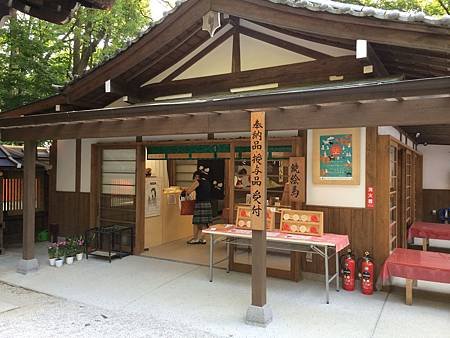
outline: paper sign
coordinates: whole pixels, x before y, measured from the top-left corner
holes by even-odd
[[[374,208],[375,206],[375,188],[373,187],[367,187],[367,200],[366,207],[369,208]]]

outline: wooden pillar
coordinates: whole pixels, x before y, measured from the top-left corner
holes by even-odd
[[[23,260],[30,260],[35,258],[35,213],[36,191],[35,186],[36,168],[35,170],[36,162],[36,141],[25,141],[24,148],[24,164],[23,197]]]
[[[248,324],[265,326],[271,322],[272,318],[272,312],[266,303],[267,286],[266,285],[266,219],[267,197],[266,187],[267,173],[267,136],[265,116],[265,112],[251,112],[251,137],[250,135],[251,159],[251,214],[252,236],[252,302],[247,312],[246,320]]]
[[[145,171],[146,167],[145,154],[145,149],[142,143],[142,139],[137,138],[136,159],[136,175],[135,179],[136,189],[136,217],[135,238],[134,255],[140,255],[144,251],[145,241]]]

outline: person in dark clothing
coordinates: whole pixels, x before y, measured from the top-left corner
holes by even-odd
[[[184,191],[187,196],[194,191],[196,192],[196,196],[193,219],[192,221],[193,225],[193,238],[186,243],[190,244],[206,244],[206,242],[203,238],[202,230],[208,228],[212,221],[212,209],[211,205],[212,193],[211,183],[200,170],[193,173],[193,179],[194,181],[189,188]]]

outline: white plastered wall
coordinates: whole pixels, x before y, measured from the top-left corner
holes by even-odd
[[[308,130],[307,155],[307,204],[310,205],[325,206],[342,207],[365,208],[365,187],[366,183],[365,179],[366,165],[366,129],[361,127],[360,162],[360,185],[322,185],[313,183],[312,166],[313,140],[313,134],[312,130]]]
[[[418,149],[423,155],[423,189],[446,189],[450,190],[450,145],[426,145],[428,146],[419,145]]]
[[[75,178],[76,168],[76,142],[75,138],[70,140],[57,140],[57,171],[56,175],[57,179],[56,191],[75,192],[76,186]],[[137,139],[134,137],[124,137],[122,138],[101,138],[81,139],[81,164],[80,187],[80,192],[85,193],[90,193],[91,171],[91,144],[100,143],[132,142]],[[120,106],[114,103],[110,106]]]
[[[75,192],[76,188],[76,139],[71,139],[69,140],[57,140],[57,163],[56,186],[56,191],[63,192]]]

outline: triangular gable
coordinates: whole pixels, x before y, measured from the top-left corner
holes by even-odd
[[[241,34],[240,36],[241,44],[241,67],[243,71],[248,70],[264,68],[283,65],[313,61],[314,59],[267,43]]]

